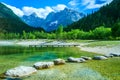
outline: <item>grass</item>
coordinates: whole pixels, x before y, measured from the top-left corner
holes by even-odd
[[[102,76],[106,77],[111,80],[120,80],[120,58],[116,57],[117,58],[111,58],[107,60],[97,61],[99,60],[95,61],[90,61],[90,62],[86,64],[85,63],[86,67],[90,67],[90,68],[99,72],[103,75]]]
[[[94,42],[96,40],[82,40],[76,39],[78,40],[65,40],[68,42],[74,42],[85,43]]]
[[[103,46],[110,47],[120,45],[120,41],[94,41],[89,43],[92,43],[85,46],[90,47]]]

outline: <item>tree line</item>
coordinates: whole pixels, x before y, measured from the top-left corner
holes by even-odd
[[[23,31],[22,33],[0,33],[0,39],[56,39],[60,40],[73,39],[73,40],[76,39],[98,39],[105,40],[110,39],[108,40],[116,39],[120,39],[120,34],[119,36],[120,32],[120,23],[116,23],[113,28],[107,28],[104,26],[100,26],[94,29],[95,30],[86,31],[88,32],[78,29],[74,29],[70,31],[67,32],[63,30],[63,26],[61,24],[59,27],[56,31],[48,33],[48,32],[41,31],[27,32]]]

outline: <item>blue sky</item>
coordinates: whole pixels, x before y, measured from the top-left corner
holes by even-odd
[[[0,2],[4,3],[7,6],[12,9],[15,14],[21,17],[21,16],[25,15],[29,15],[33,13],[35,13],[39,16],[37,17],[46,18],[47,15],[51,12],[56,12],[62,10],[67,7],[68,8],[69,8],[79,11],[77,12],[82,12],[88,14],[86,13],[91,13],[93,11],[97,10],[102,6],[107,4],[111,2],[113,0],[0,0]]]

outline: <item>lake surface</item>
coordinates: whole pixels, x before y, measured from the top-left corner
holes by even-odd
[[[48,47],[38,48],[33,48],[17,46],[1,46],[0,49],[0,73],[4,73],[7,70],[21,65],[26,66],[33,66],[34,63],[41,61],[52,61],[57,58],[67,59],[67,58],[71,56],[76,57],[85,56],[87,55],[92,56],[95,54],[91,54],[88,52],[84,52],[79,50],[81,49],[74,47],[61,47],[55,48],[51,47],[47,48]],[[38,74],[34,74],[30,77],[29,77],[22,79],[14,79],[17,80],[40,80],[42,78],[44,80],[61,80],[69,80],[80,79],[81,76],[83,78],[81,79],[87,80],[89,78],[94,79],[92,80],[99,79],[104,79],[99,73],[89,68],[85,68],[83,65],[78,63],[79,64],[72,63],[68,63],[65,65],[59,66],[55,66],[55,67],[51,69],[41,70],[36,73]],[[89,72],[92,74],[88,76],[89,73],[87,73]],[[94,74],[98,74],[94,77],[93,76]],[[6,80],[10,80],[12,79],[8,79]]]
[[[4,68],[1,70],[0,69],[0,73],[2,73],[6,71],[7,69],[15,67],[21,65],[25,65],[32,66],[35,62],[42,61],[51,61],[57,58],[61,58],[65,59],[70,56],[79,56],[81,55],[77,53],[79,53],[78,49],[79,50],[78,48],[54,48],[50,47],[52,48],[45,48],[47,47],[41,48],[31,48],[27,47],[15,46],[1,46],[0,49],[0,68]]]

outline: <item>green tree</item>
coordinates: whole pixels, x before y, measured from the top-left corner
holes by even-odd
[[[27,34],[24,30],[23,33],[22,37],[23,39],[27,39]]]
[[[115,37],[120,37],[120,22],[119,22],[115,24],[112,29],[112,35]]]
[[[56,31],[56,39],[62,39],[63,30],[63,26],[61,24]]]
[[[108,39],[111,35],[111,28],[104,28],[104,26],[101,26],[93,30],[93,35],[95,39]]]

